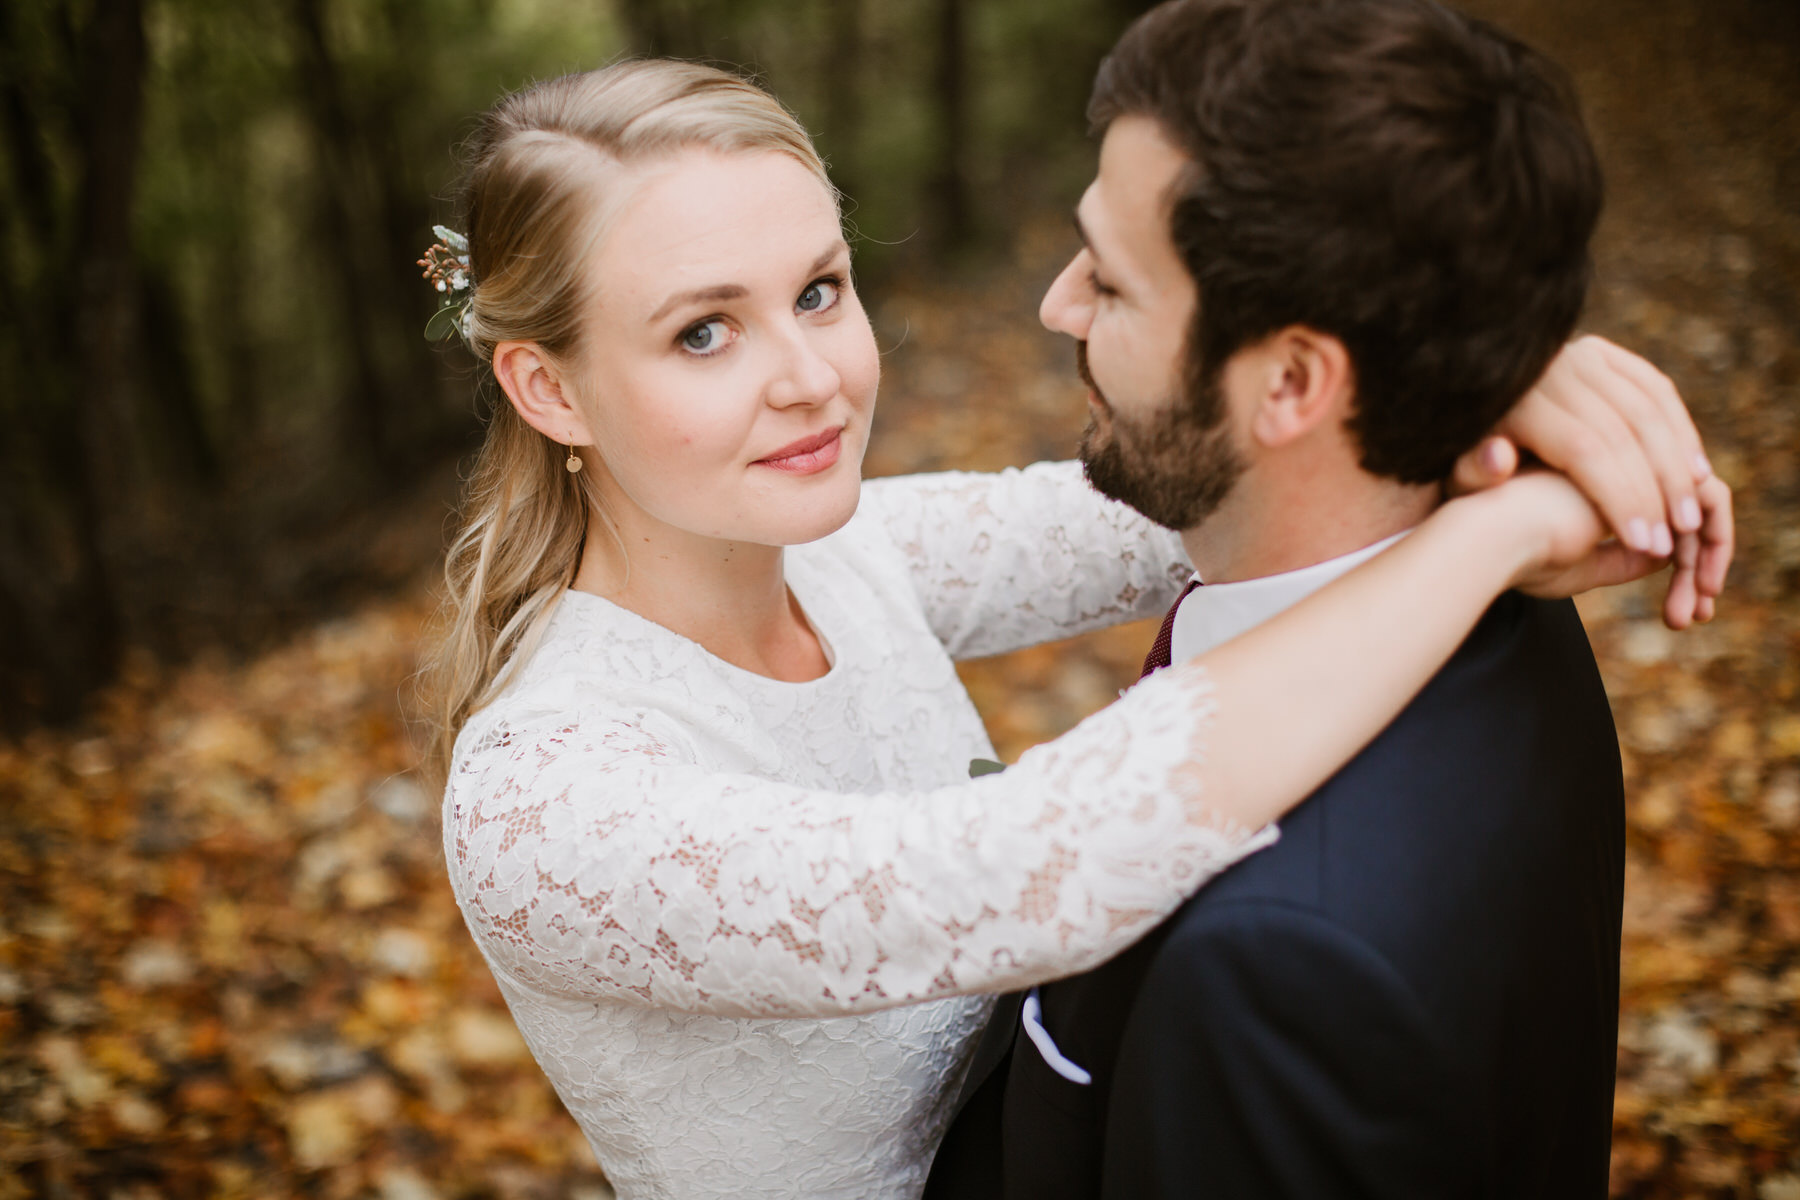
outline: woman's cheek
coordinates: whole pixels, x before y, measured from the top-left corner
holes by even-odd
[[[844,393],[857,410],[866,414],[874,408],[878,388],[880,371],[880,358],[872,329],[865,315],[858,308],[854,320],[845,322],[848,343],[839,371]]]

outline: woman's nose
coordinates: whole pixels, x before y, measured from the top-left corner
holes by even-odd
[[[837,395],[841,387],[841,379],[838,371],[817,343],[818,335],[796,328],[782,339],[776,371],[768,389],[770,403],[778,407],[823,404]]]

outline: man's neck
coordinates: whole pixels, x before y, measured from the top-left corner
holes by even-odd
[[[1437,485],[1408,485],[1376,478],[1359,471],[1333,480],[1291,475],[1284,480],[1259,479],[1253,470],[1206,522],[1181,534],[1183,544],[1201,579],[1208,583],[1227,583],[1282,574],[1341,557],[1416,526],[1440,503],[1441,491]]]

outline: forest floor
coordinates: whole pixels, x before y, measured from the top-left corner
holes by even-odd
[[[207,658],[172,671],[138,661],[76,730],[35,732],[0,748],[0,1200],[28,1197],[606,1198],[611,1191],[523,1045],[463,927],[445,881],[433,799],[416,782],[403,706],[431,603],[424,583],[243,662]],[[1600,242],[1600,275],[1587,325],[1649,355],[1678,381],[1740,503],[1740,562],[1715,624],[1676,636],[1656,621],[1659,579],[1582,600],[1620,732],[1628,791],[1627,897],[1612,1186],[1615,1197],[1800,1200],[1800,348],[1800,216],[1792,209],[1794,147],[1758,158],[1717,135],[1759,112],[1793,125],[1759,88],[1770,61],[1751,50],[1729,114],[1694,100],[1712,76],[1672,73],[1642,105],[1602,70],[1578,71],[1608,163],[1615,201]],[[957,276],[893,287],[872,307],[888,364],[869,473],[1001,466],[1069,454],[1084,412],[1067,345],[1036,329],[1035,301],[1071,242],[1062,215],[1018,228],[1012,254]],[[964,676],[1005,758],[1068,727],[1131,680],[1152,632],[1143,624],[965,666]],[[1660,35],[1708,62],[1706,34],[1677,24]],[[1550,23],[1544,37],[1576,62],[1587,34]]]

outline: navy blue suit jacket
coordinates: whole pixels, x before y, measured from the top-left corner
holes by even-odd
[[[1227,871],[1139,944],[1093,971],[1042,988],[1043,1024],[1065,1056],[1094,1075],[1085,1087],[1053,1073],[1003,1005],[933,1170],[927,1200],[982,1196],[1152,1198],[1598,1197],[1606,1193],[1616,1049],[1619,939],[1623,867],[1622,779],[1610,710],[1574,606],[1508,594],[1496,602],[1452,660],[1382,735],[1283,821],[1280,843]]]

